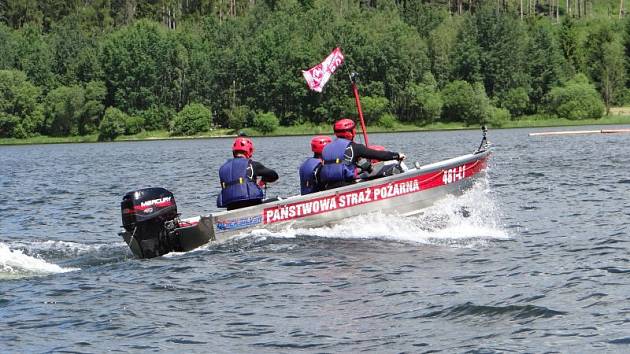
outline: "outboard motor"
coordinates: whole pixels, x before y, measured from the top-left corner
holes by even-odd
[[[180,251],[181,247],[173,232],[178,225],[178,214],[174,196],[169,190],[159,188],[146,188],[135,191],[128,192],[123,198],[121,205],[122,220],[124,231],[121,235],[136,256],[140,258],[150,258],[157,257],[172,251]]]

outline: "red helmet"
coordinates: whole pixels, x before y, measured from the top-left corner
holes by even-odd
[[[350,119],[345,118],[341,119],[334,123],[333,127],[335,135],[340,138],[343,138],[349,140],[353,140],[356,134],[356,124]]]
[[[325,146],[333,140],[330,137],[326,136],[317,136],[311,139],[311,148],[313,152],[317,154],[321,154]]]
[[[238,153],[242,153],[244,154],[246,158],[251,158],[254,152],[254,146],[252,140],[246,137],[237,137],[234,141],[232,148],[233,154],[235,155]]]

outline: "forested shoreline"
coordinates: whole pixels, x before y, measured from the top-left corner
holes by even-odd
[[[220,128],[235,130],[250,127],[261,133],[272,133],[278,126],[321,125],[356,113],[348,79],[350,71],[359,72],[363,108],[368,124],[392,129],[401,124],[420,126],[439,123],[486,124],[497,127],[523,119],[565,118],[576,121],[603,117],[611,106],[630,104],[630,35],[630,23],[625,17],[624,1],[552,0],[363,0],[48,0],[4,0],[0,5],[0,138],[25,138],[41,135],[59,137],[98,134],[100,141],[145,131],[166,130],[173,135],[192,135]],[[309,92],[300,72],[318,63],[334,48],[340,46],[347,60],[321,93]]]

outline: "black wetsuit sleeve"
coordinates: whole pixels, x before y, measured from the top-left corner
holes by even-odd
[[[354,153],[354,157],[355,161],[361,158],[369,159],[373,159],[381,161],[387,161],[397,159],[399,158],[399,154],[397,152],[374,150],[366,147],[365,145],[352,142],[352,146]]]
[[[274,170],[267,168],[259,162],[255,161],[251,161],[252,166],[255,178],[256,177],[261,177],[263,182],[273,182],[277,180],[278,180],[279,176],[278,175]]]

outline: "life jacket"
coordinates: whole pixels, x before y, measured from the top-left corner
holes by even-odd
[[[219,175],[222,189],[217,199],[217,207],[224,208],[235,202],[251,200],[261,200],[265,197],[262,189],[255,183],[253,173],[253,168],[249,159],[243,158],[228,159],[220,168]]]
[[[318,158],[312,157],[304,161],[300,167],[299,171],[301,191],[301,195],[313,193],[319,191],[316,174],[319,167],[321,166],[322,160]]]
[[[326,183],[347,181],[351,181],[355,179],[355,172],[356,166],[352,161],[352,157],[345,157],[345,151],[352,141],[341,138],[337,138],[332,142],[325,146],[322,153],[322,159],[323,161],[320,173],[320,180]]]

